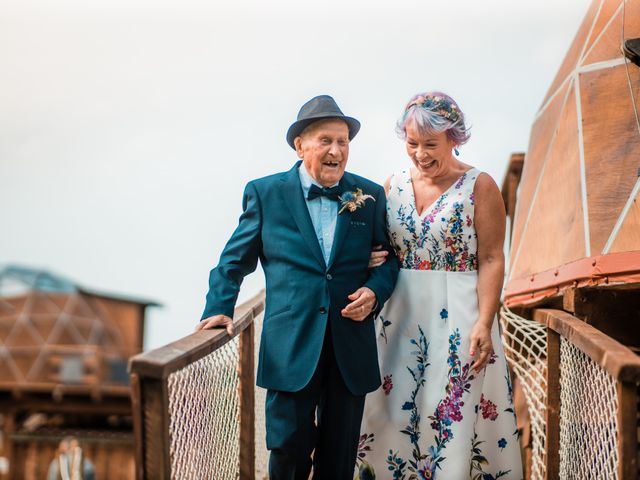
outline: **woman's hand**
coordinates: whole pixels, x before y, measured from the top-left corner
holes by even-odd
[[[386,257],[388,256],[388,252],[386,250],[382,250],[382,245],[377,245],[373,247],[370,257],[368,265],[369,268],[374,268],[378,267],[382,265],[386,262]]]
[[[477,321],[471,331],[470,338],[470,356],[476,357],[472,367],[477,373],[484,368],[491,357],[493,353],[493,349],[491,337],[491,328]]]

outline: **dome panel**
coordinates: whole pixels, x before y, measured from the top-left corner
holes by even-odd
[[[567,83],[549,103],[535,122],[532,128],[529,147],[524,164],[518,195],[518,199],[514,221],[513,236],[511,240],[511,248],[514,252],[518,249],[521,235],[530,210],[533,197],[545,159],[558,127],[558,124],[569,86]]]
[[[575,94],[572,87],[567,98],[567,102],[562,114],[555,139],[551,146],[538,190],[533,201],[531,215],[523,233],[522,242],[516,255],[510,278],[515,279],[524,277],[585,256],[585,244],[579,157],[577,131],[577,118]]]
[[[600,4],[600,0],[595,0],[591,4],[565,57],[562,64],[547,93],[543,101],[543,106],[576,67],[579,63],[583,50],[585,44],[594,21]]]
[[[587,65],[623,57],[621,49],[622,41],[622,10],[618,9],[611,21],[602,33],[600,37],[595,39],[595,42],[591,48],[586,54],[582,64]],[[630,15],[635,10],[640,11],[640,0],[629,0],[627,3],[624,21],[625,38],[635,38],[640,36],[640,15]]]
[[[585,164],[591,245],[591,251],[593,255],[601,253],[636,182],[638,173],[638,152],[640,152],[640,136],[638,132],[624,64],[613,68],[585,73],[580,76]],[[640,69],[634,68],[629,71],[634,86],[640,86]]]
[[[640,191],[635,196],[619,230],[608,253],[633,251],[634,250],[640,250]]]

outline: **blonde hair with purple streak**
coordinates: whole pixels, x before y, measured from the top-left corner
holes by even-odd
[[[470,139],[470,132],[465,123],[465,116],[453,98],[441,92],[425,92],[414,95],[407,104],[403,114],[396,124],[396,132],[401,139],[406,140],[406,124],[413,123],[421,134],[438,134],[446,131],[447,137],[457,145],[464,145]]]

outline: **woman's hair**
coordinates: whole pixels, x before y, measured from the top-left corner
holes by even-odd
[[[406,140],[406,125],[412,122],[421,134],[438,134],[446,131],[447,137],[457,145],[461,145],[467,142],[470,137],[469,127],[465,126],[465,119],[462,111],[451,97],[441,92],[425,92],[414,95],[408,102],[402,115],[396,125],[396,132],[401,139]]]

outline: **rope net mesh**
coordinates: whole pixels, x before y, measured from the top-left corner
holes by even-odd
[[[240,433],[239,400],[239,377],[238,373],[239,357],[239,337],[237,336],[226,344],[199,360],[169,375],[168,379],[169,415],[171,479],[181,480],[209,478],[219,480],[236,480],[239,476],[239,437]]]
[[[544,480],[546,472],[546,415],[547,389],[546,372],[547,364],[546,360],[547,350],[546,327],[534,321],[522,318],[503,307],[500,313],[500,318],[505,355],[513,372],[517,376],[526,400],[530,419],[532,456],[531,457],[531,480]]]
[[[168,409],[170,438],[171,479],[182,480],[209,478],[217,480],[234,480],[239,478],[240,438],[239,367],[239,335],[229,342],[205,357],[170,375],[167,382],[169,405]],[[268,452],[266,448],[265,409],[266,390],[255,387],[255,467],[256,479],[262,480],[268,477]],[[263,320],[262,313],[254,321],[254,349],[256,370]]]
[[[560,357],[560,477],[568,479],[585,479],[590,478],[617,479],[618,454],[617,443],[617,418],[618,400],[615,380],[601,367],[568,341],[561,337]]]

